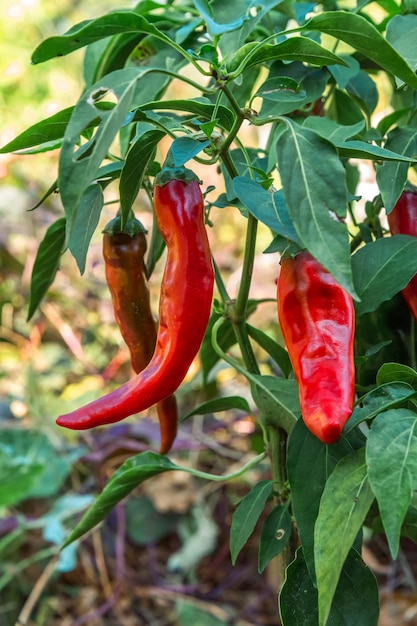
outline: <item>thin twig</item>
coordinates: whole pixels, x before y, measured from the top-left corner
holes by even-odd
[[[31,614],[43,591],[55,570],[56,565],[59,559],[59,555],[54,555],[38,579],[33,588],[20,613],[17,619],[15,626],[26,626]]]

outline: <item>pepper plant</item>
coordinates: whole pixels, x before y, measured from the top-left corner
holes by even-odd
[[[59,178],[51,180],[39,205],[54,192],[59,193],[63,213],[47,230],[34,264],[28,316],[31,320],[53,281],[63,254],[73,254],[81,273],[85,272],[88,249],[110,190],[117,190],[120,230],[126,229],[141,188],[151,197],[156,178],[155,200],[174,208],[167,232],[157,210],[146,269],[148,278],[168,245],[167,271],[175,283],[165,290],[161,313],[168,313],[168,342],[182,341],[186,355],[175,354],[176,380],[166,386],[166,395],[174,394],[199,346],[203,381],[222,362],[247,379],[264,442],[264,450],[231,476],[214,476],[179,465],[166,456],[150,451],[129,458],[115,473],[65,542],[67,546],[99,523],[135,486],[158,473],[184,469],[203,479],[224,481],[260,464],[270,463],[270,480],[259,482],[237,507],[230,533],[231,560],[236,561],[268,502],[274,502],[264,530],[271,538],[260,562],[260,570],[275,556],[280,562],[283,583],[278,591],[280,621],[285,625],[378,624],[378,590],[375,577],[360,559],[364,528],[385,533],[392,559],[397,557],[401,535],[416,539],[414,491],[417,487],[417,382],[414,323],[400,294],[417,272],[417,232],[390,234],[386,219],[415,177],[417,158],[417,51],[415,45],[417,10],[414,2],[300,2],[270,0],[227,2],[216,0],[142,0],[129,8],[121,7],[41,42],[32,55],[34,65],[46,62],[64,65],[66,55],[84,48],[84,91],[69,107],[25,130],[0,152],[59,150]],[[310,277],[312,291],[287,293],[280,320],[289,351],[264,328],[253,328],[249,316],[263,304],[249,299],[259,222],[269,229],[270,241],[265,253],[276,259],[277,276],[281,258],[292,261],[304,250],[320,269]],[[223,207],[233,207],[247,224],[240,284],[236,298],[231,298],[215,259],[207,259],[206,230],[220,228]],[[338,396],[350,405],[336,433],[319,439],[306,414],[312,389],[324,409],[320,419],[331,421]],[[163,399],[155,396],[136,405],[130,394],[141,396],[145,376],[141,373],[117,395],[118,420]],[[316,324],[305,325],[304,343],[314,354],[315,366],[307,376],[290,347],[301,312]],[[355,397],[351,392],[351,336],[341,317],[333,325],[334,296],[355,310]],[[198,195],[199,183],[182,178],[185,167],[198,170],[205,199],[206,226],[186,208],[190,184]],[[111,410],[90,420],[88,406],[57,420],[70,428],[88,428],[115,420]],[[360,198],[358,159],[373,163],[377,190],[374,198]],[[241,398],[225,397],[194,408],[192,414],[250,406]],[[170,447],[177,425],[161,420],[163,453]],[[212,188],[203,176],[216,164],[225,182],[221,189]],[[213,265],[216,291],[210,319],[205,315],[212,303],[210,286],[203,292],[197,289],[211,274]],[[256,128],[263,145],[247,146],[247,128]],[[335,340],[334,361],[325,360],[328,336]],[[258,360],[259,348],[270,357],[271,371]],[[180,84],[190,96],[179,98],[172,86]],[[173,373],[160,367],[159,385]],[[190,258],[180,254],[193,239]],[[317,341],[314,325],[326,328]],[[190,291],[177,292],[190,278]],[[171,176],[165,179],[167,150]],[[322,288],[329,276],[334,290]]]

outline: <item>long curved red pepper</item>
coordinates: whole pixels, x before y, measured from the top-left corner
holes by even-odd
[[[281,260],[281,270],[277,285],[278,315],[282,332],[298,384],[302,416],[307,428],[325,444],[331,444],[338,440],[345,424],[351,414],[354,396],[354,366],[353,351],[354,329],[354,310],[352,298],[335,280],[308,251],[303,251],[294,258],[290,257]]]
[[[389,227],[392,234],[405,234],[417,237],[417,189],[412,190],[406,189],[400,196],[393,210],[389,213],[388,218]],[[402,291],[402,294],[413,317],[417,320],[417,273]]]
[[[123,338],[129,348],[132,367],[136,374],[144,370],[153,356],[157,337],[157,325],[152,314],[144,258],[147,247],[145,231],[143,225],[133,216],[129,218],[123,230],[121,230],[121,219],[119,215],[105,227],[103,237],[103,254],[107,282],[112,299],[115,318]],[[160,454],[166,454],[172,446],[177,433],[178,411],[175,395],[171,395],[157,402],[156,408],[160,425],[161,437]]]
[[[186,376],[187,372],[199,349],[209,320],[214,284],[214,275],[208,239],[204,224],[204,204],[198,180],[190,170],[166,167],[155,179],[154,205],[158,226],[167,246],[167,260],[161,287],[158,336],[154,354],[147,367],[132,380],[110,393],[70,413],[60,416],[57,420],[58,425],[77,430],[81,430],[116,422],[146,409],[175,392]]]

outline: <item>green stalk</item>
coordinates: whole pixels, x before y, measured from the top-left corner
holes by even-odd
[[[215,279],[216,286],[222,301],[224,305],[230,302],[230,298],[228,294],[227,290],[220,272],[218,268],[217,263],[213,257],[213,265],[214,269]]]
[[[228,316],[233,327],[246,368],[252,373],[259,374],[259,369],[246,328],[246,322],[245,313],[250,287],[254,261],[257,227],[257,220],[250,214],[248,218],[248,222],[241,281],[237,297],[235,303],[228,306]],[[233,179],[237,175],[237,171],[228,151],[222,155],[224,165]]]
[[[270,457],[274,496],[277,504],[285,504],[288,499],[284,492],[287,479],[286,456],[286,451],[287,433],[282,429],[270,427],[268,430],[269,446],[269,453]],[[281,585],[285,579],[286,567],[294,560],[296,543],[295,538],[295,534],[293,531],[292,536],[284,549],[277,557],[277,563],[279,568]]]

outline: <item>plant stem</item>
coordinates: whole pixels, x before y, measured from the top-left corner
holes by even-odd
[[[178,466],[178,468],[197,477],[216,482],[228,481],[235,478],[239,477],[245,473],[245,472],[259,464],[263,460],[266,458],[266,453],[261,453],[253,458],[234,472],[228,474],[220,475],[214,475],[203,471],[197,470],[193,468],[185,467]]]
[[[286,455],[286,449],[287,433],[282,429],[271,426],[268,430],[269,439],[271,468],[273,483],[273,488],[277,504],[284,504],[286,500],[285,489],[285,484],[287,480]],[[277,560],[280,571],[280,579],[282,584],[285,578],[286,569],[290,562],[294,559],[295,551],[295,541],[294,532],[283,551],[278,555]]]
[[[216,286],[219,292],[219,294],[224,305],[230,301],[230,298],[228,294],[227,290],[220,272],[214,258],[213,259],[213,265],[214,269]]]
[[[244,257],[242,269],[241,280],[236,300],[234,306],[233,317],[231,321],[240,346],[246,367],[253,373],[259,374],[259,367],[251,345],[246,327],[246,309],[248,301],[254,262],[256,240],[258,221],[250,213],[248,218]]]

